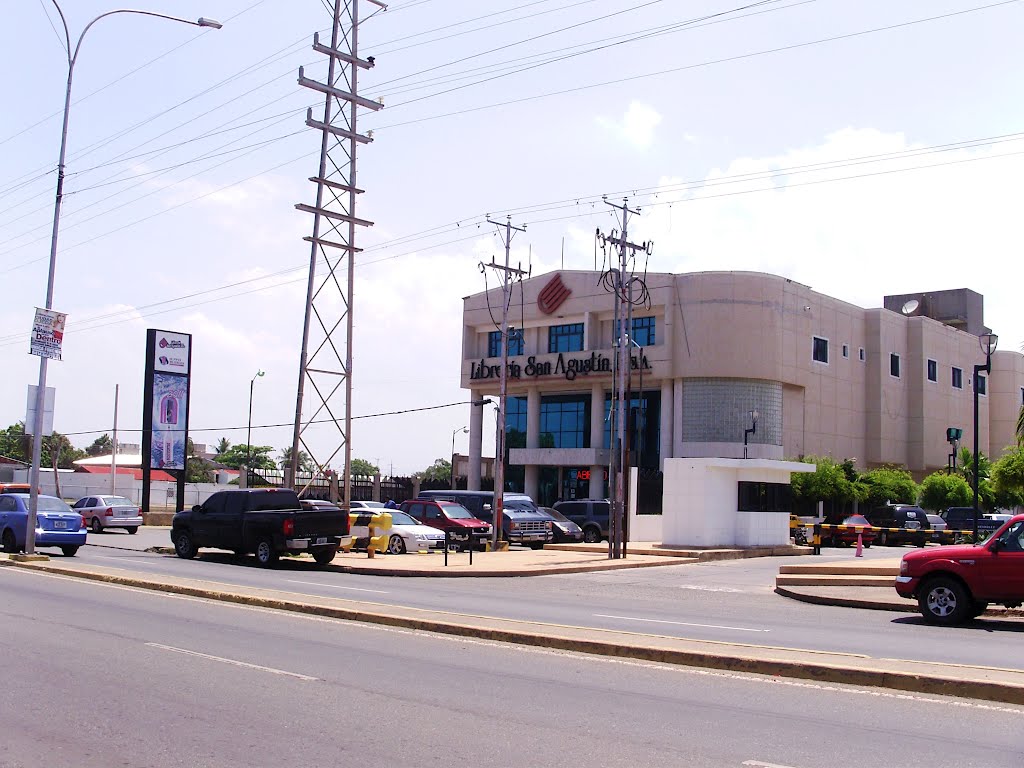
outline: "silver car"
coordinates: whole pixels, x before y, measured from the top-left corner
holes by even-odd
[[[88,527],[94,533],[100,533],[107,528],[123,528],[130,534],[134,534],[143,523],[143,519],[140,507],[124,497],[112,495],[99,495],[95,496],[84,497],[75,502],[72,508],[82,516],[84,525]]]

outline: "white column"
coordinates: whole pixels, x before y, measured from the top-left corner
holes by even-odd
[[[591,448],[601,448],[603,443],[605,406],[605,395],[604,388],[598,381],[592,384],[591,399]],[[607,466],[596,464],[590,467],[591,477],[589,488],[589,499],[604,499],[606,495],[603,476]]]
[[[531,386],[527,393],[527,424],[526,445],[527,449],[535,450],[540,448],[540,430],[541,396],[539,388]],[[525,465],[524,489],[526,494],[536,500],[539,494],[539,465],[533,463]]]
[[[468,457],[467,490],[480,490],[481,482],[481,458],[483,418],[485,405],[470,405],[470,425]],[[471,390],[471,400],[478,401],[484,396],[480,390]]]
[[[665,458],[673,458],[674,434],[674,390],[672,381],[665,380],[661,386],[660,446],[660,458],[659,467],[663,472]]]

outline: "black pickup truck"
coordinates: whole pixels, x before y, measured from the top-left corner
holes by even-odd
[[[338,509],[304,508],[293,490],[272,488],[231,490],[214,493],[204,503],[176,513],[172,519],[171,540],[179,557],[191,560],[201,546],[232,550],[237,554],[253,552],[260,565],[269,566],[276,562],[282,553],[310,553],[318,564],[325,565],[333,560],[342,538],[348,534],[348,513]]]
[[[951,534],[946,538],[951,538],[956,543],[964,543],[970,540],[971,536],[962,532],[967,531],[973,532],[974,520],[974,507],[951,507],[939,514],[947,524],[946,530],[956,532]],[[979,539],[984,539],[1003,524],[983,516],[979,509],[978,520],[978,529]]]

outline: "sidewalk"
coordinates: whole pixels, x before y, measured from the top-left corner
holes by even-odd
[[[0,565],[202,598],[355,621],[575,652],[736,672],[781,676],[815,681],[894,689],[933,695],[946,695],[1024,705],[1024,671],[997,668],[873,658],[861,654],[833,653],[747,644],[701,641],[646,634],[444,612],[222,584],[177,577],[156,578],[122,569],[88,565],[67,557],[45,562],[16,562],[0,554]]]

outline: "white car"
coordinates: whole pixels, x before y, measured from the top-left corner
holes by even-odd
[[[89,527],[93,533],[99,533],[108,528],[123,528],[130,534],[134,534],[143,523],[143,519],[140,507],[122,496],[106,495],[100,495],[81,498],[71,507],[82,516],[84,525]]]
[[[410,551],[418,551],[443,550],[445,545],[445,536],[444,532],[421,523],[407,514],[397,509],[361,509],[356,507],[356,502],[353,502],[353,512],[369,511],[373,513],[390,512],[392,520],[392,528],[385,532],[389,534],[387,552],[391,554],[403,554]],[[365,547],[369,534],[367,526],[352,526],[351,531],[352,540],[357,547]],[[375,535],[382,535],[385,531],[375,529]],[[364,504],[373,502],[359,502]]]

